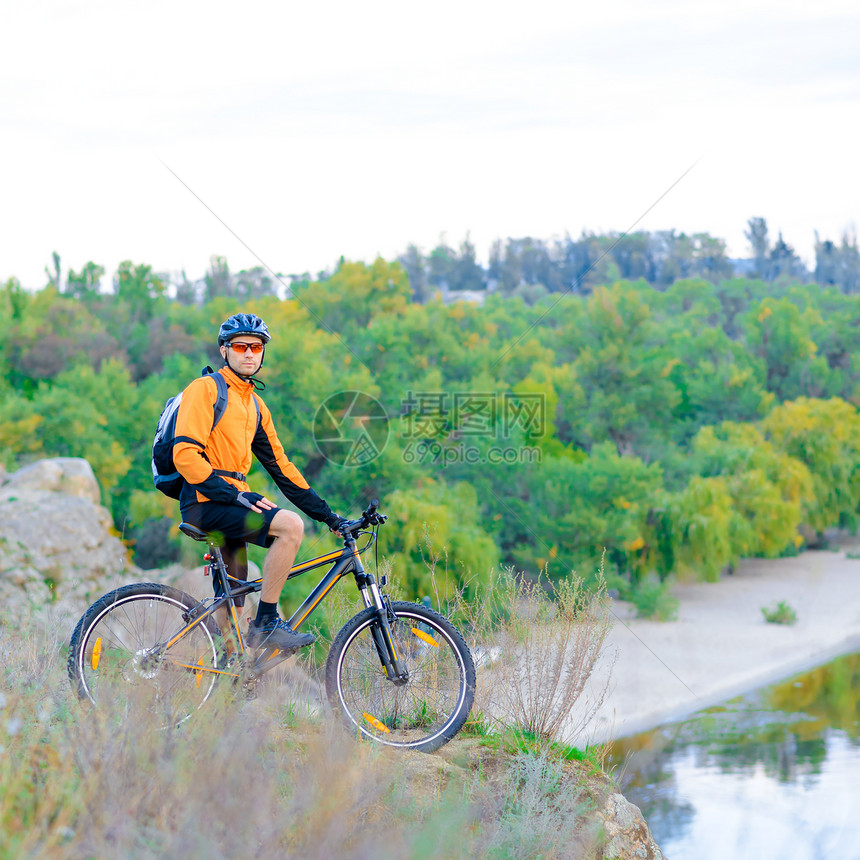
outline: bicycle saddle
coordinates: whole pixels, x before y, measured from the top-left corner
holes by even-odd
[[[209,534],[199,529],[194,526],[184,522],[179,523],[179,529],[185,534],[198,541],[209,541]]]

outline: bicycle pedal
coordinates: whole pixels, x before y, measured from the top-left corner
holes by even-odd
[[[242,684],[242,693],[246,701],[254,701],[257,697],[257,678],[244,681]]]

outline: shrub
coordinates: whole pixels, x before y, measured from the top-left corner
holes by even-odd
[[[637,610],[637,617],[666,621],[675,620],[678,614],[679,600],[671,591],[671,581],[668,580],[661,582],[655,574],[650,574],[631,591],[629,598]]]
[[[588,590],[576,575],[556,583],[550,593],[543,581],[529,582],[509,568],[498,575],[490,587],[478,593],[475,601],[461,605],[460,611],[467,619],[473,651],[494,656],[489,665],[479,667],[475,708],[505,730],[515,729],[548,744],[555,741],[570,742],[581,734],[605,699],[609,678],[590,688],[589,680],[600,657],[612,623],[608,597],[601,570],[596,588]]]
[[[171,532],[173,525],[173,520],[167,517],[155,519],[147,519],[136,531],[135,556],[135,563],[140,567],[147,570],[166,566],[179,560],[181,552],[178,541],[172,537]]]
[[[796,612],[788,605],[786,601],[781,601],[773,608],[762,607],[761,610],[767,622],[770,623],[792,625],[796,623],[797,619]]]

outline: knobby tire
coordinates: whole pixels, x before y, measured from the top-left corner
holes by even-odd
[[[326,663],[326,691],[333,709],[341,715],[348,728],[373,741],[398,748],[429,752],[437,749],[454,737],[468,718],[475,693],[475,668],[471,654],[460,633],[443,615],[421,605],[398,601],[391,604],[396,620],[390,626],[398,658],[409,672],[409,681],[402,687],[387,679],[370,630],[377,620],[376,608],[366,609],[348,621],[335,638]]]
[[[67,668],[72,683],[79,697],[97,704],[127,701],[130,706],[144,709],[165,725],[175,725],[184,721],[207,701],[217,680],[217,674],[187,668],[191,666],[211,669],[219,667],[219,653],[216,643],[219,632],[211,616],[201,621],[162,656],[151,657],[152,649],[164,644],[185,626],[187,613],[199,602],[180,590],[158,583],[140,583],[122,587],[106,594],[92,605],[78,623],[71,637]]]

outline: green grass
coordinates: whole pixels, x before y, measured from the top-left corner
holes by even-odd
[[[482,735],[473,734],[483,747],[497,751],[509,756],[519,754],[542,755],[558,761],[577,762],[583,765],[589,775],[596,776],[609,777],[603,767],[607,752],[607,746],[603,744],[587,745],[584,750],[572,745],[543,739],[530,732],[515,728],[506,728],[498,731],[488,730]]]
[[[762,607],[761,611],[766,621],[770,623],[788,625],[794,625],[797,621],[797,616],[795,610],[785,601],[781,601],[772,608]]]
[[[487,716],[479,710],[473,708],[472,712],[461,730],[460,734],[464,737],[472,737],[483,738],[491,736],[494,732],[491,722]]]

